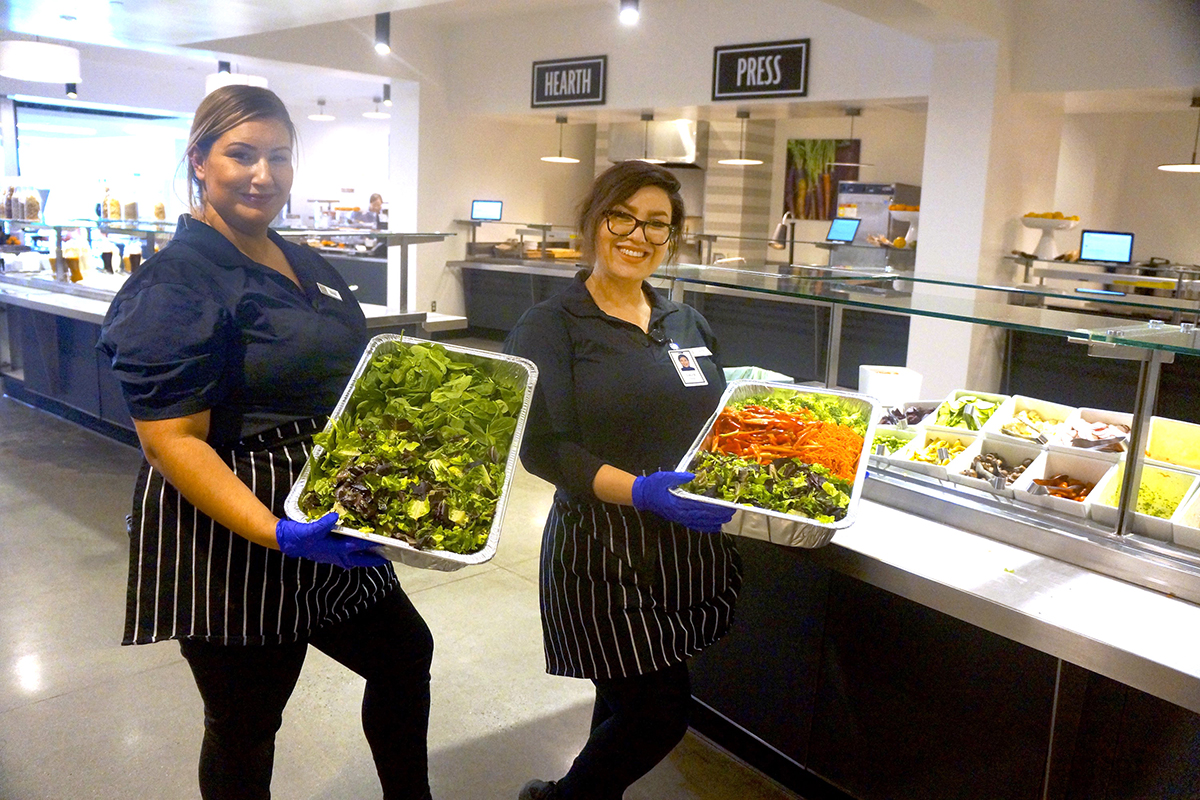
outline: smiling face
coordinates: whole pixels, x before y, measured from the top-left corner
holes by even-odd
[[[195,176],[203,186],[203,201],[205,217],[212,224],[214,216],[230,228],[248,235],[262,235],[287,202],[293,181],[292,142],[288,128],[279,119],[261,118],[240,124],[221,135],[213,144],[205,158],[194,153],[192,160]]]
[[[598,221],[595,238],[595,271],[602,277],[615,280],[640,282],[654,273],[667,255],[668,245],[653,245],[646,240],[643,226],[639,226],[629,235],[613,235],[603,217]],[[624,212],[643,221],[658,221],[670,224],[672,219],[671,199],[665,190],[657,186],[644,186],[628,198],[607,210]]]

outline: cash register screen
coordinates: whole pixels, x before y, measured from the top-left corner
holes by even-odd
[[[501,220],[502,210],[502,201],[496,200],[473,200],[471,210],[471,220],[493,221],[497,221]]]
[[[1081,234],[1081,239],[1079,261],[1088,261],[1126,264],[1131,263],[1134,234],[1122,232],[1084,230]]]
[[[847,217],[838,217],[832,221],[826,237],[826,241],[842,243],[849,243],[853,241],[861,221],[860,219]]]

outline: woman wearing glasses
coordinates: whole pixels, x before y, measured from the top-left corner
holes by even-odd
[[[599,175],[579,211],[583,256],[591,264],[566,291],[528,310],[508,337],[505,350],[532,359],[540,370],[521,455],[526,469],[556,485],[555,501],[544,528],[540,569],[541,618],[548,673],[592,680],[597,688],[590,737],[565,777],[555,781],[532,780],[519,791],[523,800],[615,799],[670,752],[687,730],[690,692],[686,660],[720,638],[728,628],[741,582],[740,561],[731,538],[719,530],[732,514],[726,509],[677,497],[668,491],[692,476],[672,471],[718,403],[725,386],[713,334],[700,313],[661,295],[645,282],[676,250],[684,213],[679,181],[666,170],[644,162],[628,160]],[[687,355],[699,376],[677,370],[680,354]]]

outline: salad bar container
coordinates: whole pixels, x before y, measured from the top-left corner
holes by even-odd
[[[720,404],[679,463],[678,471],[689,471],[696,455],[710,444],[714,427],[727,405],[777,392],[781,392],[835,399],[847,409],[860,415],[866,427],[863,448],[858,456],[845,516],[835,521],[824,522],[796,513],[786,513],[723,500],[690,492],[681,487],[671,490],[680,496],[735,509],[734,518],[723,526],[723,531],[732,535],[752,538],[790,547],[816,548],[828,544],[836,532],[854,523],[866,476],[868,461],[867,447],[871,440],[881,408],[877,400],[862,394],[760,381],[740,380],[730,382],[722,396]]]
[[[463,554],[433,549],[420,549],[401,540],[340,525],[334,528],[334,532],[374,543],[385,558],[414,567],[443,571],[452,571],[489,561],[497,550],[512,479],[517,469],[520,447],[537,378],[537,369],[532,361],[514,356],[384,333],[371,339],[327,423],[326,432],[342,417],[361,379],[377,355],[400,351],[417,345],[439,347],[459,360],[469,362],[482,368],[487,374],[508,379],[516,386],[523,399],[505,458],[503,477],[493,517],[484,546],[474,552]],[[320,445],[314,448],[286,500],[284,509],[290,519],[307,523],[311,518],[300,508],[300,499],[305,491],[314,462],[322,455]]]

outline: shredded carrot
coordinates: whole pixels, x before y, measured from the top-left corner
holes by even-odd
[[[750,404],[740,410],[724,409],[718,417],[707,445],[707,450],[744,457],[765,464],[780,458],[797,458],[806,463],[823,465],[838,477],[853,482],[864,443],[863,438],[846,426],[816,420],[807,408],[793,414]]]

